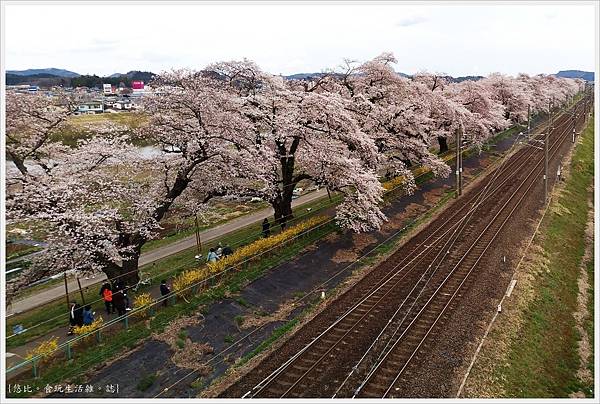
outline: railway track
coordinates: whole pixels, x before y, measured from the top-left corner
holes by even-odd
[[[467,285],[471,274],[509,218],[535,183],[543,163],[537,150],[524,147],[489,175],[489,180],[457,201],[454,212],[446,218],[434,221],[434,225],[419,234],[405,247],[377,268],[377,274],[361,285],[363,295],[315,338],[246,393],[244,397],[352,396],[365,397],[384,397],[392,393],[401,375],[424,342]],[[550,155],[554,157],[576,123],[563,114],[555,123],[555,128],[550,138]],[[530,169],[532,159],[538,162]],[[574,109],[583,107],[580,101]]]

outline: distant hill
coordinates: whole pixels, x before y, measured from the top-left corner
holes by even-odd
[[[76,73],[65,70],[57,69],[29,69],[21,71],[6,71],[6,84],[11,85],[28,84],[42,87],[63,86],[69,86],[76,87],[80,86],[93,87],[101,87],[102,84],[110,84],[116,86],[123,84],[128,87],[131,87],[131,81],[143,81],[148,84],[154,78],[155,74],[151,72],[137,71],[130,71],[124,74],[116,73],[106,77],[102,77],[95,75],[80,75]],[[64,74],[73,74],[76,76],[67,76]]]
[[[450,76],[449,76],[452,81],[456,82],[460,82],[468,80],[475,81],[479,80],[484,78],[484,76],[463,76],[454,78]]]
[[[92,88],[101,86],[103,84],[110,84],[116,86],[123,84],[128,87],[131,87],[131,81],[142,81],[145,83],[151,82],[155,75],[154,73],[141,71],[131,71],[125,74],[118,74],[116,73],[106,77],[102,77],[95,75],[85,75],[74,78],[73,77],[70,84],[74,87],[84,86]]]
[[[577,70],[565,70],[563,71],[559,71],[555,76],[559,77],[570,78],[579,78],[583,79],[587,81],[594,81],[594,72],[589,72]]]
[[[288,75],[283,77],[288,80],[306,80],[310,79],[314,77],[320,77],[326,74],[324,73],[298,73],[296,74]]]
[[[51,68],[46,68],[44,69],[38,69],[16,70],[7,70],[6,73],[15,75],[20,76],[31,76],[43,74],[46,75],[50,75],[58,77],[67,77],[71,78],[80,76],[80,74],[67,70],[63,69]]]
[[[69,86],[72,79],[68,77],[64,77],[56,76],[51,74],[43,73],[24,76],[14,74],[6,73],[6,85],[17,85],[22,84],[37,85],[42,87],[63,86]]]
[[[29,84],[44,86],[62,85],[65,86],[82,86],[93,87],[100,86],[104,83],[109,83],[116,86],[123,84],[130,86],[132,81],[140,80],[149,83],[156,76],[152,72],[132,70],[126,73],[115,73],[105,77],[94,75],[82,75],[65,69],[49,68],[43,69],[11,70],[6,71],[6,85]],[[574,78],[581,78],[588,81],[594,81],[594,72],[589,72],[577,70],[562,70],[556,74],[557,77]],[[286,80],[306,80],[322,76],[327,73],[319,72],[312,73],[300,73],[284,76]],[[458,77],[448,76],[442,76],[450,82],[461,82],[467,80],[477,81],[484,76],[462,76]],[[413,76],[405,73],[398,72],[399,75],[406,78],[410,78]]]
[[[294,74],[283,77],[288,80],[307,80],[313,78],[319,77],[324,75],[327,73],[297,73],[299,74]],[[459,77],[445,76],[441,76],[450,82],[459,82],[467,80],[471,80],[476,81],[483,78],[483,76],[463,76]],[[398,75],[405,78],[411,78],[414,76],[401,72],[397,72]]]

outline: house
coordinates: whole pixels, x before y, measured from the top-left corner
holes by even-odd
[[[132,109],[132,105],[131,101],[125,99],[114,102],[112,105],[112,107],[118,110],[130,110]]]
[[[104,106],[102,102],[100,101],[88,101],[86,102],[80,103],[76,112],[80,114],[90,114],[103,113],[104,111]]]

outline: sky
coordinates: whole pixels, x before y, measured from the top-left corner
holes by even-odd
[[[476,3],[399,4],[391,3],[361,4],[352,3],[304,4],[194,4],[190,3],[162,4],[140,2],[124,4],[31,4],[5,3],[4,64],[7,70],[55,67],[86,74],[106,75],[136,70],[157,72],[184,67],[199,69],[212,62],[247,58],[256,62],[265,70],[275,74],[314,72],[337,67],[346,59],[365,61],[383,52],[393,52],[398,60],[396,70],[409,74],[425,71],[455,75],[486,75],[492,72],[538,74],[570,69],[595,71],[595,6],[593,2],[575,3],[480,4]]]

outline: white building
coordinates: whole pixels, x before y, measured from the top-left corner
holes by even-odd
[[[133,104],[128,100],[121,100],[114,102],[112,105],[113,108],[120,110],[131,110],[133,106]]]
[[[104,111],[104,106],[102,102],[100,101],[87,101],[89,102],[84,102],[79,105],[77,111],[77,113],[82,114],[90,114],[103,113]]]

